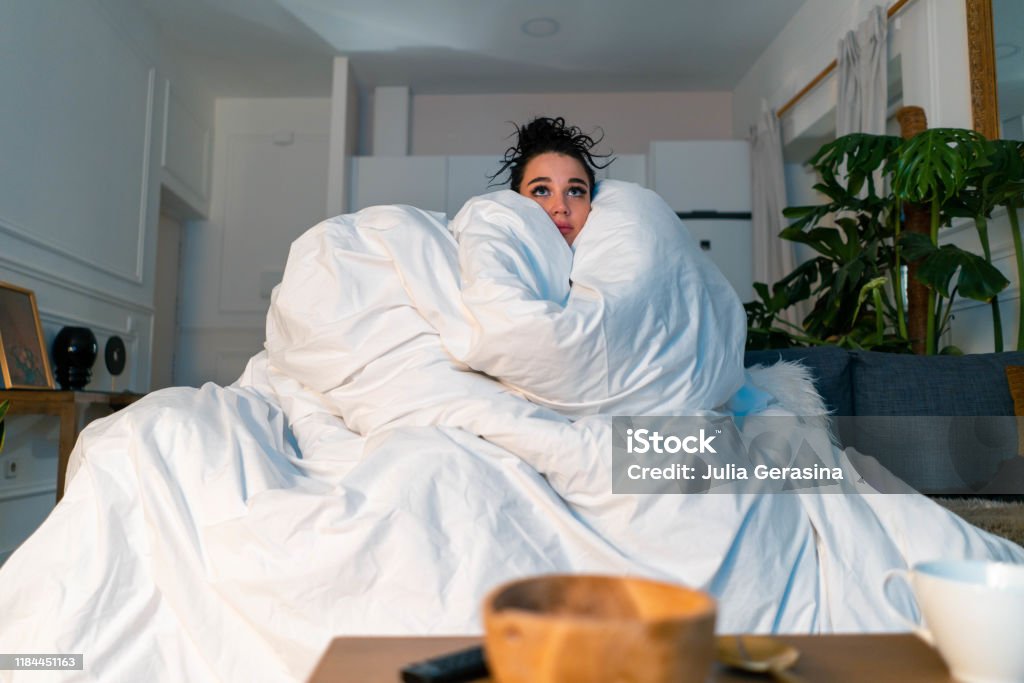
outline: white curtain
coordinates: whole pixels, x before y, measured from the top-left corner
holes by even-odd
[[[778,238],[779,232],[787,225],[781,211],[786,207],[786,198],[781,134],[779,120],[775,113],[763,104],[761,114],[756,125],[751,128],[753,271],[754,282],[765,282],[769,287],[795,269],[794,243]],[[783,317],[790,322],[799,325],[803,317],[801,309],[791,307],[783,312]]]
[[[867,18],[854,31],[850,31],[839,41],[837,63],[838,88],[836,118],[836,137],[856,132],[884,134],[886,129],[887,91],[887,20],[885,8],[876,5],[870,12]]]
[[[883,6],[875,6],[859,26],[840,40],[837,62],[839,92],[837,100],[837,137],[854,132],[884,134],[886,127],[887,97],[887,16]],[[778,238],[778,234],[787,224],[781,213],[786,204],[781,135],[778,117],[765,105],[756,126],[751,128],[752,158],[754,280],[772,285],[795,269],[794,244]],[[811,307],[809,301],[783,311],[783,318],[798,326]]]

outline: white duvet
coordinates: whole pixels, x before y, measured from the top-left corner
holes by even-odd
[[[376,207],[321,223],[295,242],[269,314],[266,346],[234,386],[162,390],[84,431],[75,449],[66,496],[39,530],[0,568],[0,653],[84,653],[84,672],[0,674],[0,680],[303,681],[333,636],[341,634],[447,634],[480,632],[479,605],[483,593],[502,581],[539,572],[601,572],[666,578],[707,589],[719,598],[719,631],[799,632],[896,630],[900,628],[884,608],[879,587],[883,571],[936,557],[987,557],[1024,563],[1024,550],[969,526],[919,495],[880,495],[864,485],[851,495],[612,494],[611,416],[723,413],[754,402],[760,414],[805,414],[822,409],[799,368],[777,367],[745,376],[742,365],[745,317],[731,288],[657,196],[636,186],[603,180],[586,227],[571,251],[536,204],[507,190],[471,200],[449,226],[437,215],[402,206]]]

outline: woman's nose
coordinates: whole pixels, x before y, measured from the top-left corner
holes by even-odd
[[[566,203],[563,198],[556,196],[549,206],[549,211],[552,215],[559,214],[568,214],[568,208]]]

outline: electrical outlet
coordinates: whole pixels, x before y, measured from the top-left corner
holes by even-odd
[[[10,459],[6,461],[5,460],[3,468],[5,478],[10,479],[16,478],[18,473],[18,461],[15,459]]]

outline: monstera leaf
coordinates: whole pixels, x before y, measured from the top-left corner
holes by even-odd
[[[937,128],[923,131],[906,142],[900,150],[893,180],[893,190],[897,197],[915,203],[926,203],[936,199],[941,203],[946,203],[966,187],[971,176],[970,171],[983,163],[986,156],[986,139],[974,130]]]
[[[948,298],[951,294],[949,284],[958,272],[956,288],[960,295],[976,300],[987,302],[1008,286],[1009,282],[997,268],[980,256],[948,244],[936,247],[926,235],[906,233],[901,236],[901,245],[907,258],[911,260],[922,259],[917,272],[917,278]]]
[[[868,196],[877,196],[873,181],[873,174],[878,171],[884,171],[897,160],[896,154],[902,142],[900,137],[853,133],[841,137],[822,146],[808,163],[818,171],[822,180],[817,189],[836,201],[858,196],[867,184]],[[846,182],[839,182],[843,176]]]
[[[983,195],[995,195],[992,201],[997,204],[998,197],[1008,189],[1014,182],[1018,182],[1024,179],[1024,148],[1020,142],[1008,140],[991,140],[985,142],[985,157],[978,166],[977,171],[979,178],[977,184]]]
[[[1013,199],[1019,204],[1024,190],[1024,142],[1005,140],[993,140],[986,143],[986,163],[978,170],[981,177],[980,186],[992,205],[1004,204]]]

